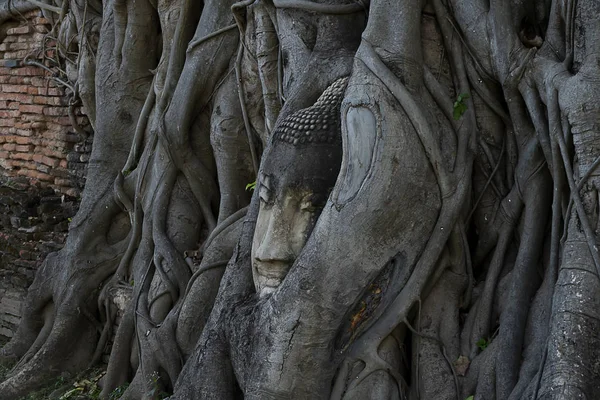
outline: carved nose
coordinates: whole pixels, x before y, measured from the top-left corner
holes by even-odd
[[[290,263],[294,261],[295,256],[290,245],[290,226],[285,219],[282,214],[277,215],[273,215],[268,224],[267,230],[264,237],[257,250],[255,256],[256,259],[263,262],[281,262]]]

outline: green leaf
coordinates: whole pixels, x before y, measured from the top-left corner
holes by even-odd
[[[464,93],[459,95],[453,105],[453,116],[454,120],[459,120],[466,111],[467,110],[467,106],[464,102],[464,100],[468,99],[470,97],[468,93]]]
[[[464,400],[474,400],[474,396],[472,395],[468,397]]]
[[[254,182],[248,183],[245,188],[247,190],[251,190],[251,191],[255,190],[257,182],[255,180]]]
[[[478,340],[476,344],[482,351],[486,349],[488,347],[489,343],[490,342],[485,339],[486,338],[482,338]]]
[[[459,95],[457,99],[458,102],[463,102],[463,100],[465,100],[471,97],[470,96],[468,93],[463,93]]]

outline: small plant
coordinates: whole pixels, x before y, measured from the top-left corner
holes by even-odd
[[[124,394],[127,389],[129,385],[129,383],[124,383],[124,384],[114,389],[109,395],[108,399],[111,400],[116,400],[120,398]]]
[[[170,396],[169,395],[169,394],[163,391],[160,386],[159,382],[160,378],[159,374],[156,370],[151,374],[151,378],[150,385],[152,388],[149,394],[148,392],[149,397],[154,398],[158,397],[160,399],[164,399]]]
[[[453,116],[454,120],[459,120],[466,111],[467,110],[467,106],[464,102],[464,100],[468,99],[470,97],[468,93],[463,93],[458,96],[456,101],[454,102],[453,109]]]
[[[245,188],[247,191],[251,191],[255,190],[257,182],[255,181],[252,182],[247,184]]]
[[[488,346],[490,342],[484,338],[482,338],[478,340],[476,344],[482,351],[486,349]]]
[[[464,400],[474,400],[474,396],[472,395],[468,397]]]

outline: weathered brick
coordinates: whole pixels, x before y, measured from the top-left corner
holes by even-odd
[[[4,100],[23,103],[26,104],[31,104],[33,97],[33,96],[25,94],[17,93],[6,93],[2,92],[1,94],[0,92],[0,100]]]
[[[28,145],[22,144],[24,145],[17,145],[15,149],[18,152],[29,152],[33,151],[34,147],[35,146],[31,145],[27,144]],[[26,138],[27,142],[29,142],[29,140],[30,139]]]
[[[50,175],[46,173],[38,171],[32,171],[34,172],[30,175],[36,179],[38,179],[41,181],[53,182],[54,180],[54,178]]]
[[[68,111],[66,107],[46,107],[42,110],[44,115],[53,116],[63,116],[68,115]]]
[[[50,24],[50,21],[47,19],[43,17],[35,17],[37,18],[33,18],[32,23],[38,25],[46,25]]]
[[[21,113],[17,110],[0,110],[0,118],[14,118],[19,116],[20,114]]]
[[[22,145],[26,145],[31,143],[31,139],[29,137],[19,136],[15,136],[14,141],[18,144]]]
[[[8,48],[11,50],[28,50],[30,46],[29,45],[28,43],[23,43],[15,42],[17,43],[13,43],[9,44]]]
[[[59,165],[59,161],[58,159],[54,159],[46,156],[44,156],[42,160],[42,163],[53,168],[58,166]]]
[[[60,97],[37,96],[34,96],[33,101],[34,104],[53,105],[59,106],[62,105],[63,99],[62,101]]]
[[[45,73],[46,72],[42,69],[38,67],[34,66],[24,66],[26,67],[16,68],[11,70],[11,75],[17,76],[18,77],[22,77],[28,81],[29,83],[30,81],[30,77],[36,77],[41,75]]]
[[[71,180],[67,179],[60,178],[56,178],[54,182],[55,184],[59,186],[68,187],[72,186],[72,184]]]
[[[11,158],[14,159],[29,161],[32,160],[33,154],[29,153],[13,153],[12,155],[11,153]]]
[[[20,35],[29,33],[31,30],[29,25],[26,25],[18,27],[8,29],[6,33],[8,34],[6,35]]]
[[[23,136],[30,137],[33,135],[33,131],[30,129],[16,129],[16,131],[15,133],[19,136]]]
[[[44,87],[44,91],[45,89],[45,85],[46,81],[47,80],[42,77],[32,77],[31,79],[31,83],[33,86],[40,87]]]
[[[29,86],[25,85],[24,85],[2,84],[2,92],[7,93],[28,93],[28,87]]]
[[[31,81],[31,77],[25,76],[11,76],[8,81],[8,83],[18,85],[26,85],[29,89]]]
[[[32,113],[39,114],[44,113],[45,109],[43,105],[21,105],[19,108],[20,111],[24,113]]]

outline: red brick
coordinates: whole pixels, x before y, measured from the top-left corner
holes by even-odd
[[[14,151],[16,147],[17,146],[13,143],[7,143],[2,146],[2,148],[5,150],[10,151]]]
[[[34,96],[24,94],[16,93],[5,93],[1,92],[0,95],[0,100],[14,101],[18,101],[18,102],[27,104],[31,104],[33,97]]]
[[[23,59],[28,55],[28,51],[26,50],[20,50],[16,51],[6,52],[4,56],[6,60],[7,59],[16,59],[18,60]]]
[[[20,114],[20,112],[16,110],[0,110],[0,118],[11,118],[18,117]]]
[[[45,87],[46,79],[45,79],[41,77],[32,77],[31,80],[31,84],[37,87]]]
[[[10,84],[17,85],[24,85],[28,87],[28,92],[31,85],[30,86],[31,78],[27,76],[11,76],[8,80],[9,85]]]
[[[30,32],[30,28],[29,25],[25,25],[23,26],[17,27],[8,29],[6,33],[8,34],[6,35],[19,35],[26,34]]]
[[[33,145],[28,145],[30,144],[24,145],[25,144],[16,146],[15,150],[18,152],[29,152],[33,151],[34,147]],[[26,141],[29,142],[29,140]]]
[[[2,92],[5,93],[28,93],[28,86],[26,85],[19,85],[3,84],[2,87]]]
[[[0,103],[0,109],[6,109],[8,105],[7,101],[5,100],[1,100]]]
[[[37,171],[30,171],[32,172],[28,175],[30,176],[41,181],[53,182],[54,181],[54,177],[46,173],[41,172]]]
[[[43,74],[43,70],[38,67],[32,66],[28,66],[26,67],[18,68],[11,70],[11,75],[26,76],[39,76],[42,72]]]
[[[28,137],[19,136],[15,136],[14,139],[14,141],[18,144],[22,145],[26,145],[31,143],[31,139]]]
[[[9,157],[9,153],[5,151],[0,151],[0,159],[8,159]]]
[[[68,115],[68,111],[67,108],[63,107],[47,107],[43,109],[43,113],[44,115],[55,116],[63,116]]]
[[[25,114],[21,115],[21,120],[24,121],[34,122],[45,121],[49,118],[48,117],[43,115],[35,114]]]
[[[40,105],[21,105],[19,108],[20,111],[24,113],[30,113],[41,114],[45,111],[44,106]]]
[[[8,104],[8,108],[10,109],[14,109],[18,110],[20,105],[20,103],[18,102],[11,102]],[[1,92],[0,94],[1,96]]]
[[[54,168],[55,166],[56,168],[59,164],[59,160],[44,156],[42,162],[44,164]]]
[[[38,96],[34,96],[33,100],[34,104],[38,104],[55,105],[59,106],[62,103],[61,98],[57,97]]]
[[[30,137],[33,135],[33,131],[29,129],[16,129],[15,133],[20,136]]]
[[[37,25],[46,25],[50,24],[49,20],[43,17],[37,17],[33,19],[32,22]]]
[[[27,43],[22,43],[16,42],[18,43],[12,43],[8,46],[10,50],[28,50],[29,48],[29,44]]]
[[[13,161],[8,160],[6,159],[0,158],[0,167],[5,168],[3,169],[9,170],[13,169]]]
[[[59,167],[63,168],[67,168],[67,166],[68,164],[66,159],[61,159],[59,165]]]
[[[54,184],[61,186],[68,187],[72,186],[72,184],[70,180],[61,178],[55,178]]]
[[[32,159],[33,155],[29,153],[13,153],[11,156],[12,159],[17,159],[22,160],[29,161]]]
[[[46,148],[41,152],[45,155],[50,157],[59,158],[59,159],[65,157],[64,153],[60,151],[49,149],[51,148]]]

